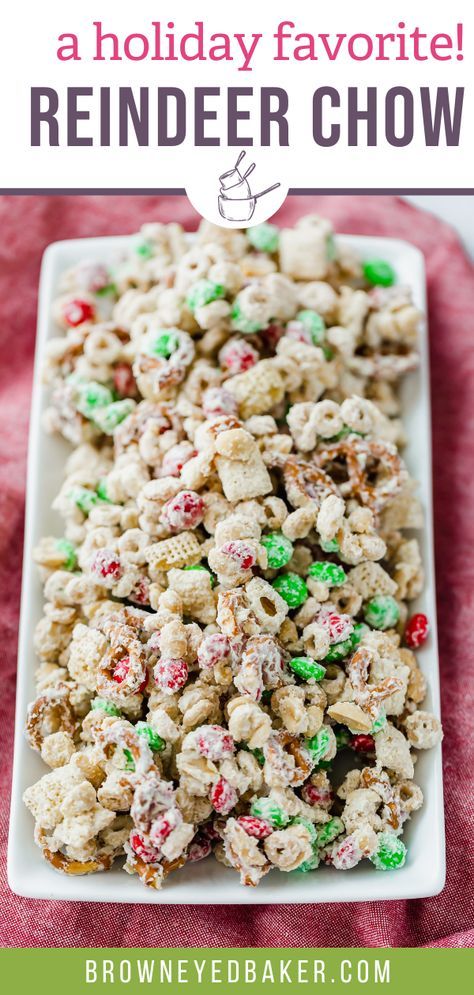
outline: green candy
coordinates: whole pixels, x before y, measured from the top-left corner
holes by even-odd
[[[320,545],[323,551],[329,553],[334,553],[339,552],[339,541],[335,538],[331,540],[326,540],[320,539]]]
[[[287,564],[290,560],[293,554],[293,543],[282,534],[277,532],[273,532],[262,536],[260,541],[267,551],[268,566],[273,569],[279,569]]]
[[[373,598],[365,605],[364,612],[364,617],[366,621],[372,628],[383,631],[395,626],[399,620],[400,616],[400,610],[398,604],[392,596],[388,595],[378,595]]]
[[[328,727],[323,725],[315,736],[306,741],[306,746],[310,753],[314,764],[317,764],[322,761],[328,750],[330,745],[330,733]]]
[[[96,296],[102,297],[114,294],[117,294],[117,289],[116,285],[112,281],[112,283],[106,285],[100,288],[95,291]]]
[[[386,287],[392,286],[396,280],[396,274],[392,266],[383,259],[375,259],[367,260],[363,265],[363,273],[367,281],[373,285],[378,285]]]
[[[274,588],[286,602],[290,608],[297,608],[305,602],[309,594],[306,584],[300,576],[294,573],[290,572],[278,576],[271,584]]]
[[[77,486],[69,492],[68,496],[73,503],[81,510],[84,515],[88,515],[90,512],[101,500],[98,494],[83,487]]]
[[[96,492],[100,500],[111,503],[109,498],[107,495],[107,482],[106,478],[102,478],[99,483],[96,489]]]
[[[132,772],[135,772],[136,766],[135,768],[135,763],[131,752],[128,748],[124,748],[123,751],[126,761],[125,766],[125,770]]]
[[[231,313],[232,325],[233,329],[244,334],[254,334],[262,330],[265,326],[261,322],[253,321],[246,317],[242,310],[240,303],[236,297],[236,299],[233,304]]]
[[[156,356],[167,359],[176,351],[179,345],[179,337],[176,331],[171,329],[169,330],[164,329],[157,332],[150,332],[144,337],[144,341],[141,346],[141,350],[145,355]]]
[[[252,803],[250,811],[251,815],[268,821],[276,828],[283,828],[288,825],[290,818],[282,808],[278,805],[269,797],[263,797],[256,800]]]
[[[390,832],[383,832],[378,835],[378,841],[377,849],[369,858],[377,870],[390,870],[400,868],[405,864],[407,849],[403,841]]]
[[[356,431],[352,429],[345,425],[335,436],[331,437],[331,442],[336,442],[349,436],[354,435],[359,437],[363,437],[363,433]]]
[[[279,231],[278,226],[265,222],[246,230],[248,240],[253,247],[259,251],[273,254],[278,250],[279,242]]]
[[[324,848],[335,840],[337,836],[343,832],[345,828],[343,821],[337,817],[332,817],[330,821],[322,825],[317,832],[317,846],[320,848]]]
[[[77,564],[77,556],[75,548],[72,542],[71,542],[65,538],[61,538],[56,541],[55,546],[57,551],[64,556],[64,561],[61,567],[66,570],[73,571]]]
[[[252,754],[255,758],[261,767],[265,764],[265,757],[263,752],[260,748],[256,748],[251,750],[246,742],[243,741],[236,744],[237,751],[241,751],[248,752]]]
[[[135,729],[138,735],[146,739],[152,751],[156,752],[160,752],[165,749],[166,743],[153,729],[149,724],[143,721],[138,721],[135,726]]]
[[[91,710],[97,710],[104,711],[107,715],[120,717],[122,713],[120,709],[112,702],[101,698],[95,698],[91,703]]]
[[[144,259],[150,259],[153,255],[153,247],[151,243],[147,242],[143,242],[136,246],[135,251],[137,255]]]
[[[85,417],[90,420],[94,419],[97,409],[109,405],[113,400],[112,392],[104,385],[94,381],[77,385],[78,397],[76,404],[77,410]]]
[[[355,648],[359,644],[366,629],[366,627],[363,623],[359,623],[354,626],[354,630],[347,639],[331,646],[328,653],[325,658],[325,662],[338,662],[346,658]]]
[[[312,578],[329,586],[339,586],[345,583],[346,579],[346,575],[344,569],[339,565],[326,561],[316,561],[310,565],[308,573]]]
[[[375,734],[382,730],[385,726],[387,722],[387,718],[385,712],[382,710],[378,717],[374,722],[372,727],[370,731],[372,735]]]
[[[190,565],[187,565],[182,568],[183,570],[190,571],[196,570],[200,571],[204,571],[209,574],[211,588],[215,588],[214,587],[216,583],[216,578],[214,574],[206,567],[202,564],[194,564]]]
[[[103,433],[111,435],[120,423],[126,419],[135,408],[135,403],[132,399],[124,398],[123,400],[115,401],[103,408],[96,411],[94,415],[94,423]]]
[[[306,657],[297,657],[289,660],[289,666],[293,672],[306,681],[314,680],[318,681],[324,678],[326,672],[326,668],[316,661]]]
[[[204,306],[214,301],[225,297],[225,289],[222,285],[207,279],[201,279],[190,287],[186,300],[187,304],[193,314],[197,308]]]
[[[346,658],[351,653],[353,646],[352,635],[345,640],[331,646],[325,658],[326,663],[338,662]]]
[[[298,312],[296,316],[296,321],[300,322],[309,334],[311,338],[313,345],[321,345],[325,336],[326,326],[324,320],[316,311],[309,309],[305,309]]]

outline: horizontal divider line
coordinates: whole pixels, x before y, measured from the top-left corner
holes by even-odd
[[[87,195],[186,195],[186,188],[0,188],[0,195],[70,195],[74,194]],[[413,187],[401,188],[394,187],[386,188],[326,188],[290,188],[287,195],[313,195],[317,194],[340,195],[368,194],[383,195],[391,194],[400,195],[474,195],[474,188],[434,188],[429,187],[417,188]]]

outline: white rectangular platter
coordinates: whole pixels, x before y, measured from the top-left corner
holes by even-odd
[[[145,888],[136,877],[129,877],[117,866],[111,871],[86,877],[69,877],[58,874],[44,861],[33,840],[33,820],[21,801],[23,791],[47,770],[39,757],[28,746],[23,734],[27,704],[35,697],[33,631],[42,614],[42,590],[31,552],[42,535],[61,535],[61,521],[50,505],[62,482],[64,460],[68,449],[63,441],[45,434],[41,427],[41,415],[47,403],[47,391],[41,386],[41,372],[46,340],[56,334],[51,318],[51,305],[62,272],[83,258],[113,263],[130,241],[127,236],[60,241],[49,246],[44,255],[40,283],[37,342],[28,461],[26,520],[17,689],[15,748],[8,861],[8,878],[11,889],[20,896],[44,899],[163,904],[214,904],[315,903],[420,898],[440,893],[445,881],[445,857],[441,746],[419,755],[415,776],[425,795],[425,804],[408,825],[404,837],[409,854],[404,868],[387,874],[376,870],[367,860],[347,873],[324,867],[308,874],[275,872],[265,877],[257,889],[241,887],[236,872],[211,859],[190,865],[170,876],[161,892]],[[425,526],[420,539],[426,575],[425,589],[413,608],[425,612],[431,621],[431,635],[418,657],[429,687],[426,707],[440,714],[432,516],[431,444],[428,341],[426,328],[421,336],[421,362],[419,370],[407,378],[402,388],[403,418],[409,441],[404,453],[409,469],[420,483],[419,493],[425,510]],[[394,266],[400,283],[412,286],[416,304],[426,311],[425,273],[422,254],[409,243],[388,238],[340,235],[338,240],[356,250],[364,258],[384,258]]]

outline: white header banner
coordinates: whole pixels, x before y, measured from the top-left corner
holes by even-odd
[[[251,0],[221,6],[214,0],[151,3],[141,0],[125,5],[105,0],[82,0],[78,4],[47,0],[43,4],[11,5],[3,11],[0,56],[3,151],[0,162],[1,189],[132,189],[183,188],[203,215],[229,225],[263,220],[277,209],[289,187],[319,189],[465,189],[474,186],[473,5],[466,0],[436,7],[414,0],[403,10],[399,4],[343,0],[331,6],[299,0],[264,5]]]

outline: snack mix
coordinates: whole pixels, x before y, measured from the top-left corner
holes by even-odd
[[[64,523],[59,536],[42,538],[35,551],[47,604],[35,633],[37,696],[28,711],[27,739],[50,769],[23,797],[36,822],[35,837],[45,859],[57,870],[76,875],[106,870],[125,854],[125,870],[156,889],[173,870],[211,855],[238,872],[243,885],[255,886],[271,870],[308,873],[322,864],[346,871],[365,859],[377,870],[399,869],[406,860],[403,827],[424,799],[414,778],[417,752],[441,742],[439,719],[422,708],[427,686],[414,651],[428,638],[428,619],[409,610],[423,587],[423,570],[414,531],[422,526],[421,507],[400,453],[405,443],[396,386],[417,364],[417,335],[422,316],[386,261],[360,261],[334,238],[329,222],[308,216],[286,230],[265,223],[246,232],[216,228],[203,221],[191,242],[178,224],[147,224],[114,267],[86,261],[65,274],[53,310],[60,333],[48,343],[46,374],[51,400],[45,428],[65,437],[74,447],[66,462],[64,482],[53,506]]]

